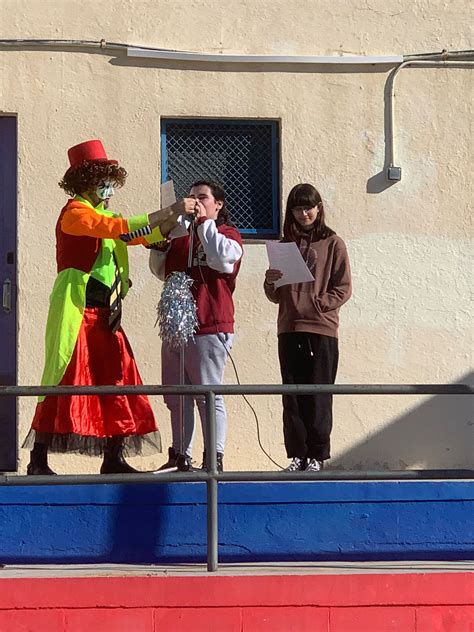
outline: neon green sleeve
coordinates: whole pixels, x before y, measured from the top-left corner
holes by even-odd
[[[150,244],[153,244],[159,242],[165,241],[166,239],[167,238],[162,235],[159,225],[153,229],[151,234],[145,236],[145,240]]]
[[[148,214],[143,214],[127,218],[129,230],[131,232],[144,227],[148,225],[149,221]]]

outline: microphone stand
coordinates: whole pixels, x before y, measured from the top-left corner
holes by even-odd
[[[190,276],[192,266],[193,258],[195,223],[195,217],[194,215],[190,221],[189,235],[188,254],[186,273]],[[180,425],[180,434],[181,438],[180,447],[180,454],[184,458],[185,457],[184,452],[184,414],[185,395],[181,394],[179,397]],[[185,385],[185,372],[184,357],[185,351],[183,343],[180,348],[179,363],[180,385]],[[194,417],[194,401],[193,403],[192,413]],[[190,466],[187,466],[186,471],[190,470]]]

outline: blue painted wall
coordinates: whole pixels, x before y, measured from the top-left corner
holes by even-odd
[[[473,517],[474,513],[474,482],[339,482],[219,483],[219,561],[352,560],[449,560],[474,559]],[[155,483],[144,485],[108,485],[21,487],[0,487],[0,563],[120,563],[206,562],[206,489],[204,483],[171,484]]]

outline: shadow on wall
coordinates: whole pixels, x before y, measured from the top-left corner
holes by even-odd
[[[107,552],[107,563],[146,564],[166,560],[172,563],[194,562],[206,560],[206,486],[201,483],[163,483],[154,485],[139,485],[127,484],[117,486],[117,494],[110,517],[111,521],[108,536],[110,540]],[[180,511],[180,519],[176,520],[176,508]]]
[[[328,469],[382,470],[427,469],[470,469],[474,465],[474,412],[472,396],[466,395],[444,395],[433,397],[404,415],[397,418],[382,430],[330,461],[331,465]],[[474,385],[474,372],[467,374],[456,383]]]

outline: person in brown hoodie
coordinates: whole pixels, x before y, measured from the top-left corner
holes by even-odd
[[[281,270],[269,269],[265,273],[264,291],[270,301],[279,305],[278,318],[278,351],[283,384],[334,384],[337,372],[339,309],[350,298],[352,286],[349,259],[344,241],[325,224],[324,209],[320,193],[310,184],[298,184],[289,193],[286,208],[282,241],[296,243],[315,281],[283,285],[276,288],[274,283],[282,277]],[[286,471],[320,471],[323,467],[323,462],[330,458],[330,436],[332,428],[332,395],[328,394],[310,395],[283,395],[283,424],[285,445],[288,458],[293,459]]]

